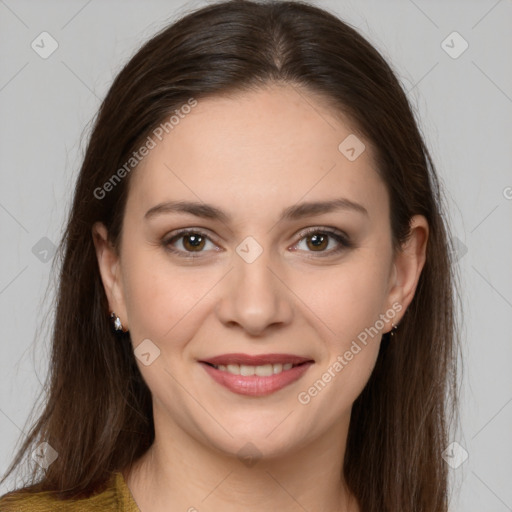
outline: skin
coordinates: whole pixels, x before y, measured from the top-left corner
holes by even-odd
[[[153,397],[155,444],[124,476],[141,511],[247,511],[359,511],[341,476],[352,404],[363,389],[375,365],[382,333],[399,323],[413,297],[425,259],[428,225],[422,216],[413,217],[410,240],[396,253],[392,250],[388,193],[375,168],[372,146],[360,136],[367,149],[354,161],[349,161],[337,148],[355,130],[338,116],[317,96],[291,86],[275,86],[230,97],[212,97],[202,101],[151,151],[131,177],[119,254],[109,244],[105,227],[99,223],[92,227],[98,262],[109,305],[130,332],[134,348],[147,338],[159,348],[161,354],[148,366],[136,361]],[[249,397],[233,393],[213,381],[197,360],[234,351],[250,354],[287,353],[309,357],[316,362],[299,380],[266,397]],[[371,326],[395,304],[402,308],[358,354],[307,404],[299,403],[297,394],[308,390],[365,329]],[[173,212],[144,219],[145,213],[155,205],[168,200],[198,201],[214,205],[233,217],[227,222]],[[342,197],[362,205],[368,213],[344,209],[293,220],[277,221],[282,210],[299,202],[324,201]],[[173,246],[183,254],[198,256],[194,260],[169,253],[163,243],[179,228],[199,228],[210,237],[198,254],[186,238],[174,239]],[[304,229],[328,227],[346,232],[353,245],[347,249],[331,237],[318,250]],[[248,235],[254,238],[264,250],[256,260],[248,264],[235,250]],[[236,455],[250,441],[259,452],[254,465],[245,465]]]

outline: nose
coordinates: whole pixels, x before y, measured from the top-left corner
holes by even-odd
[[[286,278],[271,262],[264,251],[254,262],[248,263],[237,255],[234,256],[234,267],[224,281],[224,287],[216,309],[217,316],[223,324],[231,328],[237,326],[244,331],[253,336],[260,336],[270,330],[287,325],[292,321],[294,309],[292,302],[292,294],[286,284]]]

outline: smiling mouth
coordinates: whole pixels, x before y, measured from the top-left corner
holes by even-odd
[[[279,374],[285,371],[290,370],[294,367],[300,366],[307,363],[305,362],[296,364],[288,363],[281,363],[257,365],[258,366],[239,364],[217,365],[206,362],[204,363],[218,370],[229,373],[233,375],[250,376],[269,377],[273,375]]]
[[[301,378],[314,363],[314,360],[304,357],[288,354],[263,354],[259,355],[237,354],[225,354],[198,361],[207,373],[214,381],[230,391],[237,394],[256,397],[269,395],[286,387]]]

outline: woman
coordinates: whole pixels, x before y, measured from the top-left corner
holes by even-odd
[[[74,200],[62,246],[62,262],[47,405],[6,476],[28,455],[33,467],[31,484],[0,499],[1,511],[48,510],[211,511],[310,510],[357,512],[446,511],[448,500],[447,469],[441,455],[448,443],[448,415],[456,410],[456,345],[450,260],[436,174],[405,95],[391,69],[374,48],[349,26],[324,10],[299,2],[260,3],[236,0],[211,5],[186,16],[146,43],[117,76],[99,112],[74,193]]]

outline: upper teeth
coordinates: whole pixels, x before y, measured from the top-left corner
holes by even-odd
[[[254,366],[234,364],[222,365],[213,365],[221,371],[226,371],[232,374],[246,376],[250,376],[254,375],[261,376],[269,376],[280,373],[285,370],[291,369],[293,365],[292,363],[287,363],[283,364],[280,363],[276,364],[269,364]]]

